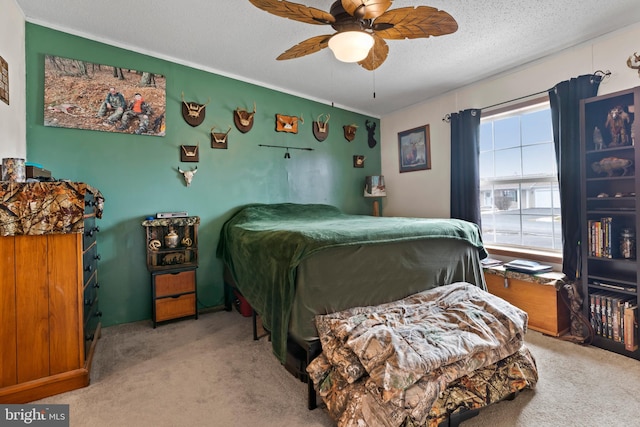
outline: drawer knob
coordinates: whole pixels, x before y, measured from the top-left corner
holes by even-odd
[[[100,230],[98,226],[96,226],[91,229],[87,231],[85,231],[85,236],[90,237],[91,237],[95,234],[94,233],[101,231]]]
[[[94,260],[101,260],[101,256],[100,254],[96,254],[94,257]]]
[[[84,270],[88,272],[91,272],[93,267],[90,263],[89,265],[86,266]]]

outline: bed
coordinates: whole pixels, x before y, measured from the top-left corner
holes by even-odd
[[[384,217],[345,214],[329,204],[253,204],[241,208],[223,224],[217,251],[225,266],[225,286],[237,290],[253,309],[255,327],[255,312],[270,335],[273,352],[288,370],[308,384],[309,410],[316,407],[316,389],[339,426],[361,425],[419,426],[454,425],[476,414],[479,408],[506,398],[512,398],[522,389],[535,387],[537,376],[534,359],[522,342],[528,318],[525,313],[487,292],[480,260],[487,256],[478,226],[462,220]],[[458,300],[470,300],[472,295],[481,295],[479,306],[464,309],[480,314],[488,312],[484,298],[504,309],[496,315],[507,330],[503,337],[490,336],[495,344],[492,352],[472,350],[457,360],[446,359],[435,369],[419,374],[402,367],[415,384],[406,384],[393,392],[382,387],[360,361],[354,363],[352,339],[338,333],[331,339],[328,324],[368,319],[380,326],[379,316],[394,312],[393,304],[400,304],[403,321],[389,328],[406,329],[407,302],[426,292],[446,293],[461,287]],[[457,334],[466,334],[461,324],[434,316],[417,316],[422,321],[448,324]],[[415,325],[416,331],[434,329],[434,324]],[[502,329],[486,326],[479,330],[490,329],[494,334]],[[470,336],[464,336],[456,341],[468,341]],[[505,316],[517,320],[504,322]],[[403,347],[398,354],[408,354]],[[422,300],[418,306],[429,306]]]
[[[319,340],[314,316],[358,306],[376,305],[400,299],[420,291],[455,282],[467,282],[486,290],[480,260],[487,256],[477,225],[463,220],[385,217],[346,214],[331,205],[282,203],[278,204],[252,204],[240,208],[222,227],[217,254],[223,261],[231,282],[259,315],[265,328],[269,330],[274,354],[283,363],[287,362],[288,342],[309,343]]]

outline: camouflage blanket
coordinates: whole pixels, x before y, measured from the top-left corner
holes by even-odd
[[[535,361],[523,343],[528,318],[525,312],[471,284],[455,283],[419,293],[398,301],[371,307],[358,307],[331,314],[316,316],[316,324],[324,352],[308,366],[307,370],[319,394],[339,426],[363,425],[400,426],[435,425],[459,407],[476,408],[500,400],[513,392],[526,387],[533,388],[537,380]]]

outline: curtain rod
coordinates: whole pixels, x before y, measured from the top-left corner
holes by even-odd
[[[478,110],[484,110],[513,102],[534,96],[544,94],[548,92],[554,88],[551,88],[534,93],[526,95],[516,98],[498,103],[484,107],[483,107]],[[598,77],[600,81],[607,77],[611,76],[611,72],[608,70],[606,71],[598,70],[592,75]],[[450,120],[451,114],[446,114],[442,119],[443,121],[448,123]]]

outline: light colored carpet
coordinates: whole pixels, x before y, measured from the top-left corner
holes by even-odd
[[[240,426],[334,426],[333,422],[322,408],[310,411],[306,407],[306,386],[286,371],[271,353],[270,342],[265,338],[255,342],[252,338],[251,319],[240,316],[236,311],[203,313],[198,320],[188,319],[152,328],[150,320],[105,328],[98,344],[89,387],[44,399],[35,403],[64,403],[70,405],[71,426],[171,427]],[[526,340],[538,364],[540,379],[536,389],[523,392],[515,400],[498,403],[482,410],[480,415],[463,423],[463,427],[560,426],[640,426],[640,362],[593,347],[584,347],[529,331]]]

